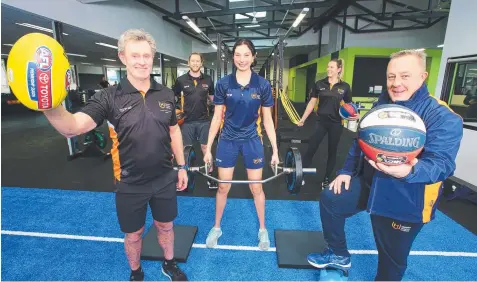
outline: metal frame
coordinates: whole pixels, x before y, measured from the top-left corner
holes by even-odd
[[[223,5],[211,0],[175,0],[174,10],[168,10],[148,0],[134,0],[164,15],[163,19],[168,22],[179,27],[181,32],[206,44],[211,43],[203,36],[196,34],[182,21],[182,16],[186,15],[197,24],[199,19],[206,19],[210,24],[197,25],[208,36],[222,33],[222,42],[232,42],[237,40],[243,32],[254,32],[254,37],[246,36],[250,39],[276,39],[279,30],[286,30],[293,22],[297,15],[296,10],[307,7],[312,10],[301,23],[299,28],[291,31],[290,38],[298,37],[312,29],[315,33],[320,31],[328,22],[335,22],[347,30],[354,33],[368,33],[423,29],[431,27],[448,16],[448,11],[432,11],[432,0],[428,0],[427,9],[422,9],[400,2],[402,0],[331,0],[290,3],[284,3],[280,0],[256,0],[256,7],[251,6],[235,8],[226,0]],[[245,27],[251,22],[239,22],[234,19],[226,22],[213,17],[220,17],[240,14],[250,18],[254,18],[246,13],[267,11],[271,16],[259,19],[260,27]],[[194,1],[200,7],[200,12],[181,11],[181,2]],[[360,4],[366,1],[382,1],[382,10],[374,11]],[[409,24],[405,26],[395,27],[395,21],[406,20]],[[351,6],[358,9],[360,13],[347,13],[347,8]],[[402,9],[402,11],[390,11],[390,7]],[[366,23],[364,27],[359,27],[362,22]],[[270,31],[277,28],[277,33]]]

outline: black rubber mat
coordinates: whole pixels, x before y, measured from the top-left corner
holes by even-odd
[[[275,236],[277,260],[278,266],[282,268],[309,269],[314,269],[314,267],[308,263],[307,256],[311,253],[318,253],[323,251],[326,245],[322,232],[312,231],[290,230],[275,230]]]
[[[179,262],[186,262],[193,244],[198,229],[196,226],[174,225],[174,258]],[[149,229],[144,237],[142,244],[141,259],[148,260],[164,260],[164,255],[163,251],[158,242],[157,237],[157,231],[155,226],[150,226]]]

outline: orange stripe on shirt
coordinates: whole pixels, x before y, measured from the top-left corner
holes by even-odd
[[[108,124],[110,135],[112,142],[111,154],[113,166],[113,173],[116,180],[119,181],[121,180],[121,168],[118,148],[119,144],[118,137],[117,133],[112,125]]]
[[[423,223],[426,223],[430,221],[433,209],[439,194],[439,190],[441,186],[442,182],[438,182],[433,184],[427,185],[425,185],[424,192],[424,205],[422,213],[422,219]]]
[[[457,115],[462,118],[461,116],[454,112],[452,108],[445,102],[431,95],[430,97],[434,98],[438,103],[440,105],[445,107],[451,111],[453,113]]]
[[[259,107],[258,112],[258,117],[256,122],[257,128],[257,132],[258,136],[262,137],[261,124],[261,107]]]

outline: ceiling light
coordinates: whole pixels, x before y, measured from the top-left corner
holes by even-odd
[[[245,29],[246,28],[260,27],[260,24],[255,24],[251,25],[244,25]]]
[[[245,14],[255,18],[261,18],[266,17],[266,11],[262,11],[264,12],[253,12],[247,13]],[[235,14],[235,19],[247,19],[250,18],[246,16],[241,14]]]
[[[164,61],[170,61],[170,59],[164,58]]]
[[[69,53],[65,53],[70,56],[83,57],[88,57],[85,55],[79,54]]]
[[[3,44],[4,46],[8,46],[13,47],[13,44]]]
[[[419,48],[421,49],[417,49],[414,51],[424,51],[426,49],[424,48]]]
[[[117,60],[112,59],[102,58],[100,59],[106,61],[111,61],[115,62]]]
[[[108,44],[100,42],[96,42],[95,44],[111,48],[116,49],[118,49],[118,47],[113,45]]]
[[[86,65],[92,65],[92,63],[86,63],[82,62],[81,64]]]
[[[236,2],[240,2],[249,1],[247,0],[229,0],[230,3]]]
[[[15,23],[18,25],[31,28],[51,33],[53,33],[53,30],[51,29],[46,28],[30,24],[26,23]],[[67,33],[63,33],[63,35],[68,35]]]
[[[215,49],[217,50],[218,48],[216,44],[212,43],[211,46]]]
[[[444,44],[441,44],[436,47],[440,48],[444,47]]]
[[[297,17],[295,21],[292,26],[292,27],[296,28],[300,23],[306,15],[309,10],[309,8],[305,8],[307,7],[303,8],[299,15]]]
[[[196,33],[202,33],[202,32],[199,27],[192,22],[188,16],[183,16],[182,19],[186,21],[186,22],[190,27],[196,31]]]

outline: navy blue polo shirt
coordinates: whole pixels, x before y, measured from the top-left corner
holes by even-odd
[[[261,136],[261,107],[272,107],[274,104],[270,83],[262,77],[252,71],[252,75],[248,85],[243,86],[238,83],[236,79],[235,73],[225,76],[218,81],[215,89],[214,102],[215,105],[225,105],[226,107],[224,122],[221,133],[221,138],[229,140],[244,140]]]

